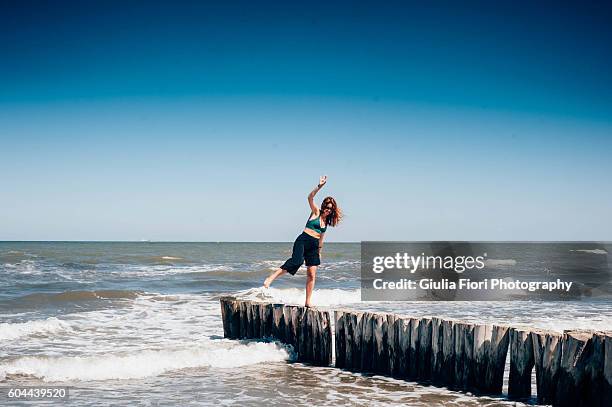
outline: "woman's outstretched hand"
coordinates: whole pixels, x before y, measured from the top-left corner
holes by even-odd
[[[319,187],[320,188],[324,186],[326,184],[327,180],[327,176],[325,175],[321,176],[320,175],[320,180],[318,185]]]

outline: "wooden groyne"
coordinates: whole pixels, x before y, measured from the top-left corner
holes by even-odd
[[[224,297],[220,300],[225,338],[233,339],[273,339],[292,346],[297,355],[297,361],[322,366],[332,366],[357,372],[380,374],[479,394],[502,395],[507,356],[510,362],[508,393],[509,399],[526,400],[533,397],[531,380],[535,368],[538,403],[562,406],[605,406],[612,400],[612,332],[578,331],[555,332],[487,324],[477,324],[439,318],[401,316],[392,314],[343,310],[327,311],[297,306],[241,300],[233,297]]]
[[[233,297],[224,297],[220,299],[224,333],[224,337],[231,339],[273,339],[292,346],[297,356],[297,361],[323,366],[329,366],[332,362],[332,336],[330,316],[330,312],[296,306],[288,305],[239,300]]]

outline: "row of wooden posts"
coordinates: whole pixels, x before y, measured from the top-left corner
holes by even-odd
[[[538,403],[565,406],[604,406],[612,400],[612,332],[568,331],[562,334],[554,332],[495,325],[469,323],[433,317],[408,317],[391,314],[334,310],[333,327],[329,311],[297,306],[240,300],[233,297],[222,297],[221,302],[224,336],[231,339],[255,339],[270,338],[293,346],[298,361],[321,366],[332,366],[332,356],[335,350],[335,367],[358,372],[376,373],[481,394],[498,395],[502,393],[504,372],[508,350],[510,354],[508,397],[512,399],[527,399],[531,397],[531,375],[535,366]]]

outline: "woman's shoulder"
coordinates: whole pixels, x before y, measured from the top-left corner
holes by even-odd
[[[318,210],[317,212],[315,212],[311,211],[310,215],[308,219],[309,221],[317,219],[319,216]]]

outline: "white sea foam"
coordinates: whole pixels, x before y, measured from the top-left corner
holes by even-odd
[[[507,267],[516,265],[516,260],[512,259],[489,259],[485,260],[485,265],[489,267]]]
[[[577,252],[582,252],[595,254],[606,255],[609,253],[606,250],[602,249],[575,249],[577,250],[572,250],[570,251]]]
[[[38,262],[33,260],[22,260],[15,263],[3,263],[4,268],[11,271],[11,272],[23,275],[41,275],[42,271]]]
[[[0,323],[0,340],[11,340],[25,336],[37,334],[42,334],[46,335],[56,333],[63,331],[71,330],[70,325],[64,321],[58,319],[54,317],[51,317],[44,320],[36,320],[19,323]]]
[[[181,257],[167,256],[162,256],[161,258],[165,260],[182,260],[182,258]]]
[[[243,291],[237,293],[237,296],[247,299],[254,300],[260,300],[291,304],[303,304],[305,299],[305,289],[292,288],[280,289],[272,287],[268,288],[259,287]],[[359,303],[361,300],[361,294],[360,289],[349,290],[337,289],[315,289],[312,295],[312,304],[315,306],[327,306],[349,304]]]
[[[227,265],[215,264],[202,264],[204,265],[179,267],[172,267],[163,265],[147,266],[136,266],[126,267],[120,270],[113,271],[110,274],[121,277],[144,277],[196,273],[202,273],[220,271],[232,271],[231,267]]]
[[[96,356],[78,356],[40,357],[33,356],[23,357],[0,365],[0,378],[10,375],[29,375],[48,382],[57,381],[84,381],[118,379],[133,379],[159,375],[168,372],[181,369],[202,367],[233,368],[265,362],[280,362],[294,359],[294,354],[290,347],[286,347],[278,343],[252,342],[248,343],[224,340],[219,340],[181,349],[145,350],[124,354],[107,354]]]

